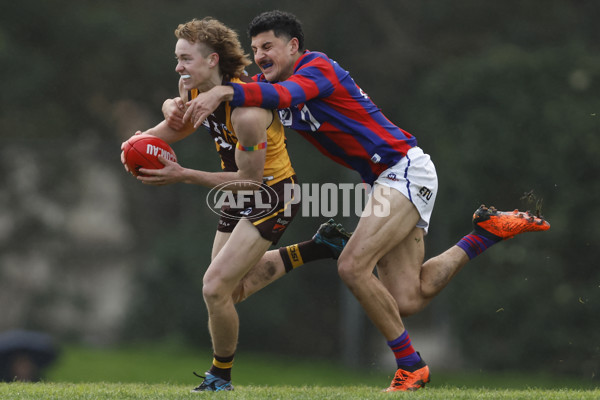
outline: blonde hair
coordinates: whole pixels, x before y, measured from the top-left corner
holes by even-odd
[[[174,32],[175,36],[179,39],[184,39],[192,43],[202,43],[212,51],[219,54],[219,64],[220,70],[224,77],[228,79],[241,76],[246,66],[251,64],[248,54],[245,53],[240,43],[237,33],[219,21],[211,17],[207,17],[200,20],[194,19],[184,24],[180,24]]]

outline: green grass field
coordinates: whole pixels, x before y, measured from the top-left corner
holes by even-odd
[[[546,400],[599,399],[600,390],[588,391],[569,389],[554,390],[532,389],[519,390],[505,389],[473,389],[450,387],[425,388],[417,392],[405,393],[382,393],[377,388],[365,386],[305,386],[301,387],[291,386],[237,386],[235,392],[207,394],[190,393],[187,385],[116,383],[82,383],[78,384],[56,383],[27,384],[23,383],[11,383],[9,384],[0,384],[0,397],[4,400],[22,399],[67,400],[138,399],[142,400],[157,399],[173,400],[186,399],[194,399],[200,396],[216,396],[220,399],[243,399],[248,400],[281,399],[307,400],[322,399],[384,399],[406,397],[413,399],[467,399]]]
[[[388,385],[393,371],[359,371],[346,369],[333,363],[242,354],[237,357],[234,372],[235,393],[218,393],[220,399],[386,399],[392,396],[409,396],[414,399],[600,399],[600,390],[595,380],[584,381],[540,375],[468,373],[445,373],[441,371],[432,371],[432,382],[423,390],[412,393],[381,393],[382,389]],[[209,365],[211,358],[210,353],[186,350],[179,347],[155,347],[143,346],[107,350],[72,347],[65,348],[58,362],[46,375],[44,382],[31,384],[14,382],[0,384],[0,399],[59,399],[63,400],[96,399],[180,399],[194,398],[200,395],[188,392],[202,380],[193,376],[192,370],[202,374]]]

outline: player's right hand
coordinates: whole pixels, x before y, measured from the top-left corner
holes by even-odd
[[[161,169],[151,169],[141,168],[139,169],[140,175],[136,176],[138,180],[147,185],[161,186],[175,183],[183,181],[185,168],[181,167],[181,165],[174,161],[168,160],[159,154],[158,159],[165,167]]]
[[[183,119],[184,123],[191,123],[196,130],[210,114],[216,110],[221,102],[230,99],[233,95],[233,89],[229,86],[216,86],[206,92],[201,92],[192,100],[185,103],[186,109]]]
[[[130,171],[126,163],[124,154],[123,149],[127,141],[123,142],[122,141],[121,148],[122,151],[120,157],[122,163],[124,167],[127,172],[131,172]],[[135,132],[134,136],[142,134],[142,131],[139,130]]]
[[[177,131],[181,131],[186,125],[183,121],[186,109],[185,104],[180,97],[177,97],[173,99],[167,99],[163,104],[162,109],[165,120],[168,126],[173,129]]]

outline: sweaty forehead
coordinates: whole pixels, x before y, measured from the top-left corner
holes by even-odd
[[[196,53],[205,54],[210,52],[208,46],[201,42],[191,42],[185,39],[178,39],[175,48],[175,55],[190,54],[198,54]]]
[[[185,39],[178,39],[175,46],[175,53],[179,54],[184,53],[188,53],[193,50],[194,50],[195,45],[187,40]]]

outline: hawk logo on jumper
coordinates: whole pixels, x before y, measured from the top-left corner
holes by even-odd
[[[202,123],[206,129],[210,132],[214,139],[217,145],[217,151],[222,147],[227,150],[233,149],[233,145],[235,144],[237,140],[230,130],[228,128],[226,124],[210,119],[206,119]],[[214,114],[211,114],[211,117],[215,118]]]
[[[216,214],[222,217],[226,217],[230,219],[239,220],[252,214],[252,220],[257,219],[268,215],[275,210],[276,206],[279,202],[278,194],[269,186],[250,181],[230,181],[219,185],[210,190],[206,198],[206,202],[210,209]]]
[[[399,181],[399,180],[396,175],[395,173],[389,173],[386,178],[393,181]]]
[[[218,136],[219,137],[215,137],[214,139],[217,144],[217,149],[218,151],[221,147],[227,150],[229,150],[233,149],[233,145],[229,143],[226,142],[222,137]]]
[[[433,192],[429,189],[425,187],[422,187],[419,191],[418,196],[421,197],[425,202],[430,201],[433,195]]]
[[[210,130],[214,131],[217,134],[225,133],[226,134],[231,135],[231,133],[227,127],[227,125],[223,123],[213,120],[205,119],[202,123],[204,127],[210,131]],[[213,112],[210,116],[213,118],[217,118],[216,117]]]

